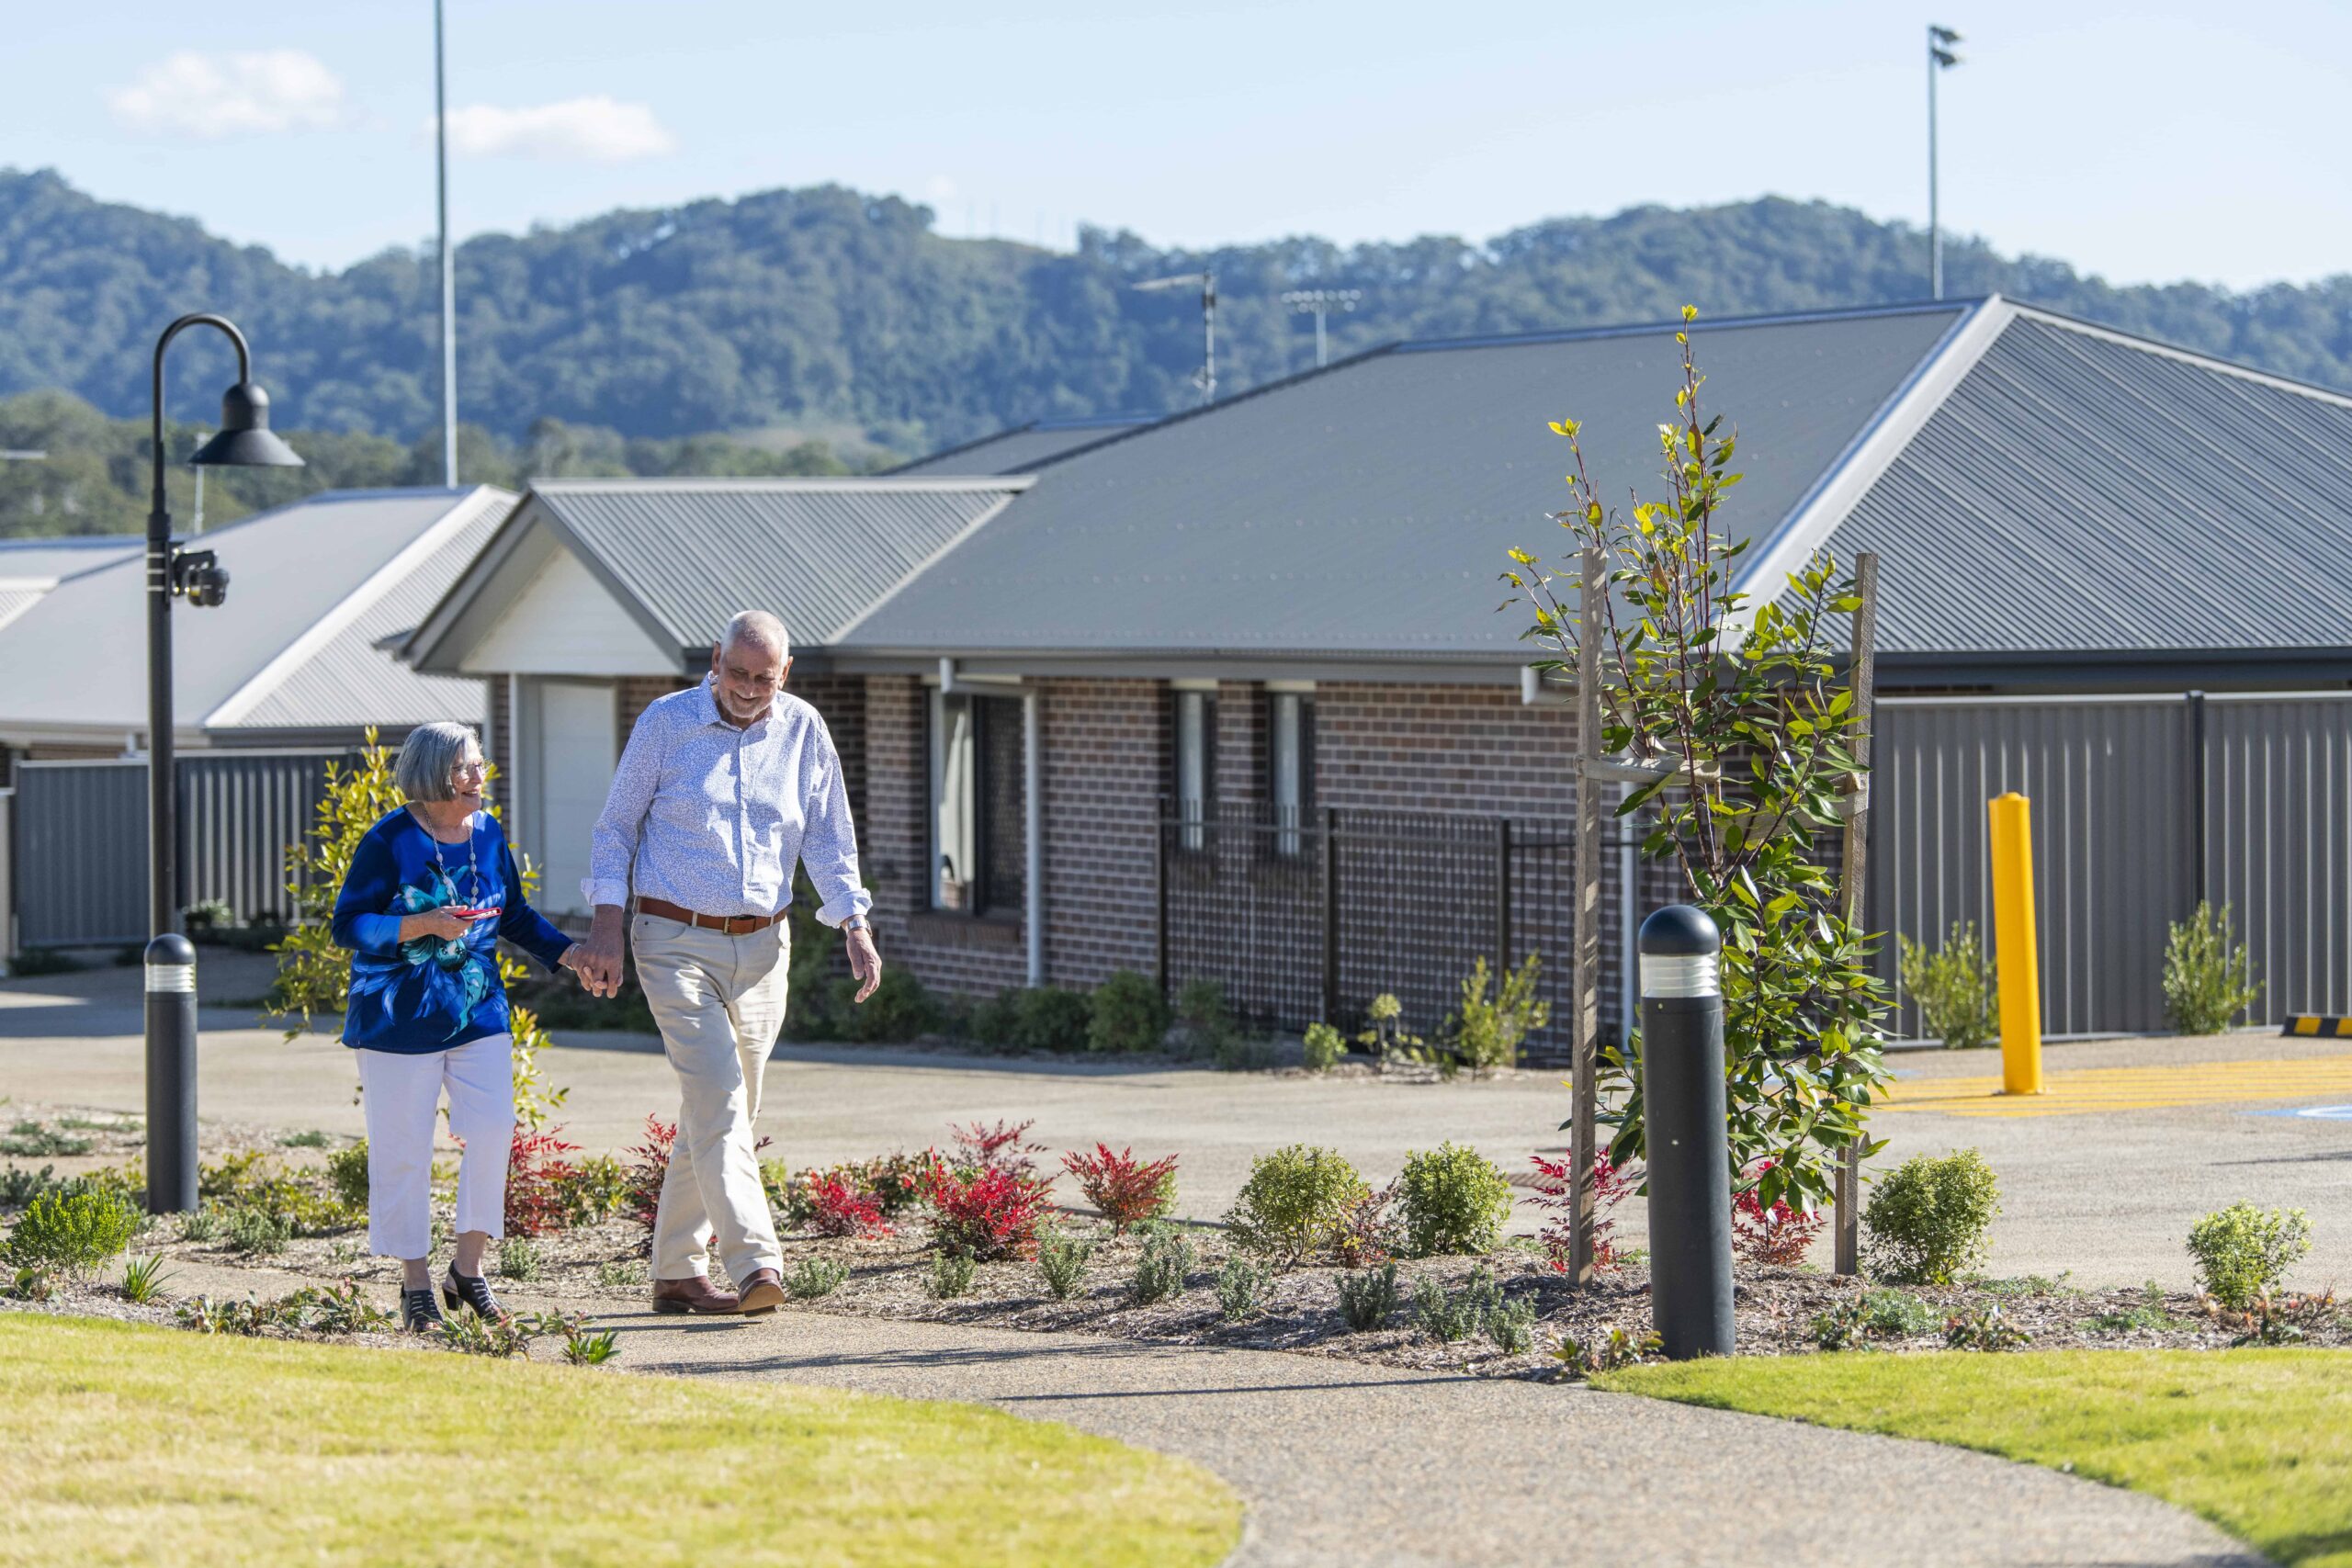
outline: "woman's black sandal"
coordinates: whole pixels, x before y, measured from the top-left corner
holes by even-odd
[[[466,1276],[458,1272],[452,1263],[446,1275],[441,1289],[442,1300],[447,1310],[454,1313],[462,1303],[486,1321],[504,1324],[510,1315],[498,1302],[482,1276]]]
[[[417,1290],[402,1289],[401,1292],[401,1317],[404,1328],[412,1332],[429,1333],[437,1330],[444,1321],[434,1298],[434,1290],[430,1285]]]

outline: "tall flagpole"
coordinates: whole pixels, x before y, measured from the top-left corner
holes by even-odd
[[[455,292],[448,217],[448,176],[446,96],[446,59],[442,0],[435,0],[436,174],[439,246],[440,325],[445,487],[455,490],[458,486],[456,351],[454,320]]]

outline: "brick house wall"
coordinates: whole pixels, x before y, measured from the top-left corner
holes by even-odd
[[[1155,830],[1170,774],[1169,685],[1159,681],[1102,678],[1039,681],[1045,779],[1046,978],[1050,985],[1090,987],[1122,967],[1150,974],[1156,965]],[[1510,817],[1521,825],[1572,827],[1574,713],[1559,705],[1522,705],[1515,690],[1457,685],[1325,682],[1314,692],[1314,806]],[[883,952],[939,990],[978,997],[1024,983],[1027,961],[1020,910],[975,917],[927,909],[928,798],[925,686],[914,676],[873,676],[865,681],[862,737],[868,782],[861,830]],[[1263,804],[1267,791],[1267,694],[1253,682],[1222,682],[1217,693],[1216,789],[1224,805]],[[1618,983],[1616,829],[1604,847],[1603,1015],[1614,1017]],[[1564,992],[1568,953],[1546,943],[1545,964]],[[1531,912],[1513,944],[1532,936],[1537,922]]]

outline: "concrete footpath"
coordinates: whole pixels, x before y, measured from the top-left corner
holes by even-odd
[[[2149,1497],[1958,1450],[1561,1386],[1408,1371],[1305,1355],[1163,1346],[786,1311],[763,1320],[686,1319],[651,1314],[640,1299],[596,1303],[595,1321],[620,1333],[624,1370],[743,1383],[794,1382],[916,1398],[977,1401],[1199,1461],[1236,1487],[1247,1503],[1244,1542],[1228,1562],[1256,1568],[1343,1564],[1480,1568],[1521,1564],[1835,1565],[1921,1568],[2116,1564],[2257,1568],[2265,1560],[2199,1520]],[[289,1274],[182,1265],[173,1291],[277,1294],[300,1282]],[[518,1289],[503,1293],[520,1309],[541,1304]]]

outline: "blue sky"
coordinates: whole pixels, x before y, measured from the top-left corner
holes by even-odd
[[[715,0],[449,0],[454,222],[459,234],[826,180],[931,203],[944,230],[1066,244],[1080,220],[1184,244],[1312,232],[1344,241],[1442,232],[1482,238],[1544,217],[1786,194],[1925,222],[1923,11],[1850,0],[1676,6],[1338,3],[1019,0],[988,12],[922,0],[850,10]],[[1962,0],[1933,17],[1966,34],[1965,63],[1942,78],[1946,224],[2126,281],[2192,277],[2242,287],[2352,270],[2352,169],[2338,126],[2352,51],[2352,6],[2309,0],[2109,5]],[[96,196],[175,212],[308,265],[336,265],[432,233],[430,0],[319,0],[207,7],[135,0],[55,6],[0,3],[0,166],[52,167]]]

